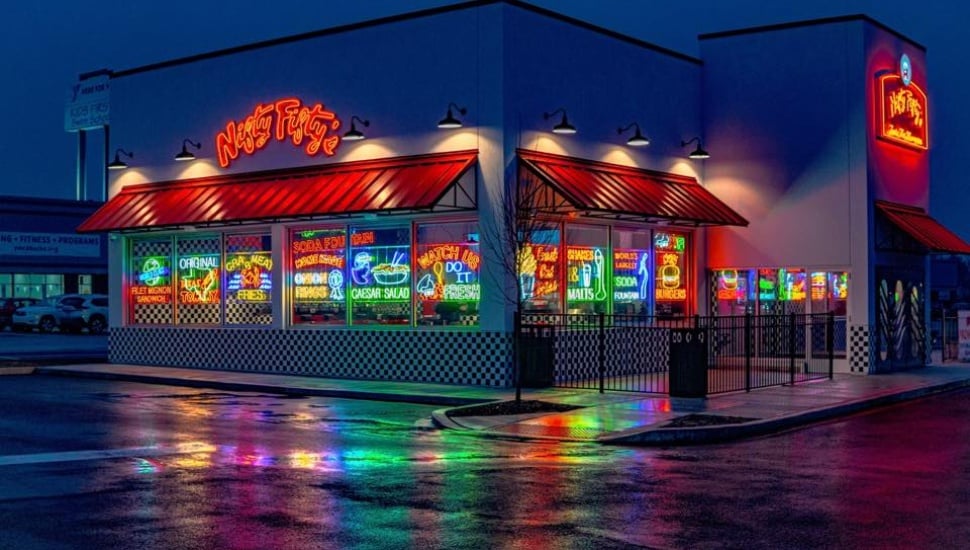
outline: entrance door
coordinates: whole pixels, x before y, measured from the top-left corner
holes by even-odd
[[[876,371],[882,371],[921,367],[925,365],[926,357],[926,347],[924,310],[924,291],[922,272],[888,269],[877,269],[876,303]]]

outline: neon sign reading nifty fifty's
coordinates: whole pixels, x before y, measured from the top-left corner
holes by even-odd
[[[308,156],[314,156],[321,152],[328,156],[332,156],[340,142],[340,136],[335,133],[341,124],[335,113],[329,111],[320,103],[311,106],[303,104],[301,100],[296,98],[284,98],[268,104],[259,104],[242,121],[229,121],[224,129],[215,136],[215,146],[219,165],[225,168],[238,157],[240,152],[250,155],[266,146],[273,137],[278,141],[290,140],[294,146],[305,145],[304,150]]]
[[[925,151],[928,147],[927,97],[924,91],[914,83],[905,84],[902,76],[898,74],[881,75],[879,82],[880,105],[879,138],[901,145]]]

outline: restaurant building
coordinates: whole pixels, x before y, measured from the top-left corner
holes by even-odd
[[[520,307],[533,313],[627,313],[661,317],[836,312],[838,371],[864,373],[925,363],[929,252],[970,253],[970,246],[928,216],[930,119],[924,48],[863,15],[702,36],[700,60],[517,1],[476,1],[300,35],[111,73],[111,150],[117,150],[108,203],[79,227],[80,232],[109,232],[112,304],[110,361],[340,377],[506,386],[512,383],[513,312]],[[529,189],[539,226],[521,249],[517,273],[508,270],[509,198]],[[664,356],[659,342],[646,353]]]

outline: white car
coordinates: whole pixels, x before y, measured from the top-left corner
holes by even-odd
[[[12,318],[13,331],[24,331],[36,329],[48,333],[58,329],[65,331],[78,331],[87,327],[92,334],[103,332],[107,325],[107,297],[103,295],[66,294],[47,298],[34,305],[22,307],[14,311]]]

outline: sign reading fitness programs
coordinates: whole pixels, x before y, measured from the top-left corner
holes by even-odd
[[[51,233],[0,232],[0,256],[59,256],[82,257],[99,257],[101,249],[101,235],[86,235]]]

